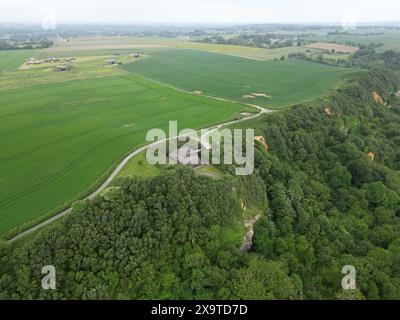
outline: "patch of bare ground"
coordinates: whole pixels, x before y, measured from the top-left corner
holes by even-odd
[[[372,92],[373,99],[374,99],[376,103],[381,104],[386,106],[387,105],[384,101],[382,97],[376,92],[374,92],[376,91]]]
[[[242,252],[248,252],[251,248],[253,244],[254,232],[254,224],[261,218],[261,214],[259,214],[253,218],[248,220],[244,220],[244,225],[247,229],[248,231],[245,237],[244,238],[244,242],[241,247],[240,250]]]
[[[330,107],[326,107],[325,110],[325,114],[329,116],[332,116],[333,114],[332,109]]]
[[[252,93],[250,94],[256,97],[258,97],[271,98],[273,97],[264,93]]]
[[[264,148],[268,151],[269,150],[269,146],[266,140],[263,136],[257,136],[253,139],[256,141],[257,141],[262,144]]]
[[[256,98],[256,97],[252,95],[247,94],[242,96],[242,97],[246,99],[252,99]]]

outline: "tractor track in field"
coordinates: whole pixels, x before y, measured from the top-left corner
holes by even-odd
[[[137,149],[132,152],[127,156],[123,160],[112,173],[98,189],[82,200],[91,200],[98,196],[102,192],[111,184],[114,179],[122,170],[132,158],[151,147],[170,140],[178,138],[182,138],[188,135],[189,134],[168,138],[168,139],[157,141]],[[18,234],[9,240],[8,243],[10,244],[52,223],[59,220],[69,214],[72,210],[72,205],[70,207],[56,214],[42,222]],[[257,108],[259,112],[253,115],[241,119],[225,122],[205,129],[212,130],[217,130],[221,128],[257,118],[266,113],[276,112],[275,111],[251,104],[246,105]],[[237,101],[211,96],[201,94],[201,96],[217,100],[238,103]],[[157,81],[152,81],[174,89],[178,91],[193,94],[193,92],[173,87]],[[6,199],[6,203],[11,199]],[[49,180],[45,183],[48,184]],[[65,175],[65,172],[61,173]]]

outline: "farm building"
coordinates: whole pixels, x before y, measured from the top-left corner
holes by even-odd
[[[36,65],[41,64],[41,62],[35,58],[30,58],[26,60],[26,64],[29,65]]]
[[[115,59],[109,59],[104,61],[106,62],[106,63],[110,65],[114,65],[118,64],[118,61]]]
[[[57,62],[61,59],[58,58],[46,58],[45,61],[46,63],[50,63]]]
[[[170,153],[169,156],[170,158],[180,164],[185,165],[189,165],[195,167],[199,166],[201,163],[199,154],[199,150],[195,150],[187,146],[183,146],[174,152]]]
[[[64,72],[68,71],[68,67],[64,65],[59,65],[61,66],[57,66],[56,69],[58,72]]]

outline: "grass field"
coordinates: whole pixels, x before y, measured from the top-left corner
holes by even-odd
[[[5,71],[0,78],[0,92],[12,89],[27,87],[34,85],[45,85],[53,83],[70,81],[75,80],[81,80],[121,75],[127,73],[115,66],[110,66],[105,63],[106,59],[115,58],[122,63],[131,62],[134,60],[127,55],[115,57],[111,55],[105,56],[80,56],[70,63],[61,62],[51,63],[45,63],[38,65],[21,65],[18,71]],[[57,72],[55,69],[57,65],[67,65],[71,67],[68,72]]]
[[[311,99],[322,94],[334,86],[342,76],[358,70],[353,69],[336,67],[299,60],[271,61],[257,61],[230,56],[191,50],[170,50],[160,53],[155,53],[149,58],[141,60],[136,63],[123,65],[123,69],[141,74],[149,78],[189,91],[200,91],[206,94],[264,106],[270,108],[279,108]]]
[[[203,51],[236,56],[259,60],[269,60],[278,59],[282,56],[297,52],[305,52],[307,48],[297,47],[292,47],[272,49],[267,49],[250,47],[233,45],[225,45],[202,43],[180,40],[182,39],[174,39],[155,37],[82,37],[66,42],[59,42],[52,48],[47,49],[42,52],[46,55],[63,54],[63,52],[75,52],[79,54],[85,54],[85,51],[100,52],[105,50],[110,51],[127,50],[120,46],[130,46],[130,51],[138,49],[146,51],[153,50],[162,50],[169,47],[170,48],[193,49]]]
[[[166,171],[166,166],[150,165],[147,161],[146,156],[146,152],[142,152],[130,160],[120,173],[118,175],[119,178],[130,177],[134,176],[136,177],[149,178],[157,176],[161,174]]]
[[[82,39],[56,45],[57,50],[34,50],[0,51],[0,66],[2,70],[0,80],[0,183],[5,187],[0,194],[0,235],[5,235],[12,229],[45,217],[86,194],[101,182],[113,166],[119,163],[126,154],[145,143],[145,133],[153,127],[166,129],[170,120],[177,120],[181,127],[200,128],[239,117],[242,111],[252,111],[242,104],[207,98],[201,94],[195,95],[176,90],[169,86],[227,98],[250,104],[262,104],[272,108],[278,108],[316,97],[333,86],[344,74],[355,71],[295,60],[277,61],[260,61],[235,57],[232,51],[224,51],[228,47],[211,45],[209,50],[203,44],[189,43],[196,47],[203,46],[202,51],[187,49],[177,49],[172,47],[185,47],[188,42],[167,39],[158,46],[160,39],[137,39],[119,37],[115,39]],[[68,72],[55,72],[55,66],[59,63],[24,66],[24,60],[29,57],[75,57]],[[142,165],[143,155],[139,155],[121,172],[120,176],[138,175],[144,177],[158,175],[163,169]],[[104,62],[112,56],[123,63],[122,67],[107,66]],[[146,54],[140,58],[132,60],[128,54],[140,50]],[[212,168],[203,168],[205,174],[219,174]],[[249,53],[255,48],[239,47]],[[166,84],[160,84],[145,78],[150,78]],[[140,41],[140,46],[134,41]]]
[[[16,69],[24,63],[27,58],[33,57],[41,51],[36,49],[29,50],[25,50],[21,49],[22,50],[0,50],[0,71],[7,70],[12,70]]]
[[[198,175],[207,177],[216,180],[223,179],[225,175],[224,172],[220,171],[219,169],[212,165],[203,165],[196,168],[195,167],[195,171]]]
[[[147,130],[151,128],[167,128],[169,120],[177,120],[181,127],[199,128],[229,119],[234,115],[247,108],[242,105],[179,92],[146,80],[136,75],[119,76],[48,84],[44,86],[34,86],[1,92],[0,117],[0,183],[5,186],[0,194],[0,234],[4,234],[14,228],[41,217],[85,192],[113,165],[117,164],[129,151],[144,143]]]
[[[184,41],[179,42],[175,41],[170,43],[170,46],[173,46],[179,48],[191,49],[208,52],[229,55],[251,59],[258,60],[271,60],[278,59],[283,56],[286,56],[291,53],[295,53],[306,52],[307,49],[302,47],[287,47],[283,48],[267,49],[252,47],[233,45],[224,45],[204,43],[188,42],[189,41],[183,42]]]

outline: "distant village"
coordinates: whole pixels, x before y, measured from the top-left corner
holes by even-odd
[[[26,65],[39,65],[45,63],[53,63],[62,61],[63,62],[71,62],[74,60],[76,60],[76,58],[49,58],[41,59],[33,58],[33,57],[26,60]]]
[[[56,66],[56,71],[61,72],[69,71],[71,66],[67,63],[70,63],[78,59],[74,57],[60,58],[52,57],[41,59],[32,57],[27,59],[26,60],[26,65],[37,65],[53,63],[66,63],[68,64],[66,65],[60,65]],[[122,64],[117,58],[112,58],[104,61],[106,65],[110,65],[115,66]],[[142,52],[138,52],[129,54],[130,59],[131,58],[136,59],[140,58],[143,54]],[[120,54],[115,54],[118,55]]]

